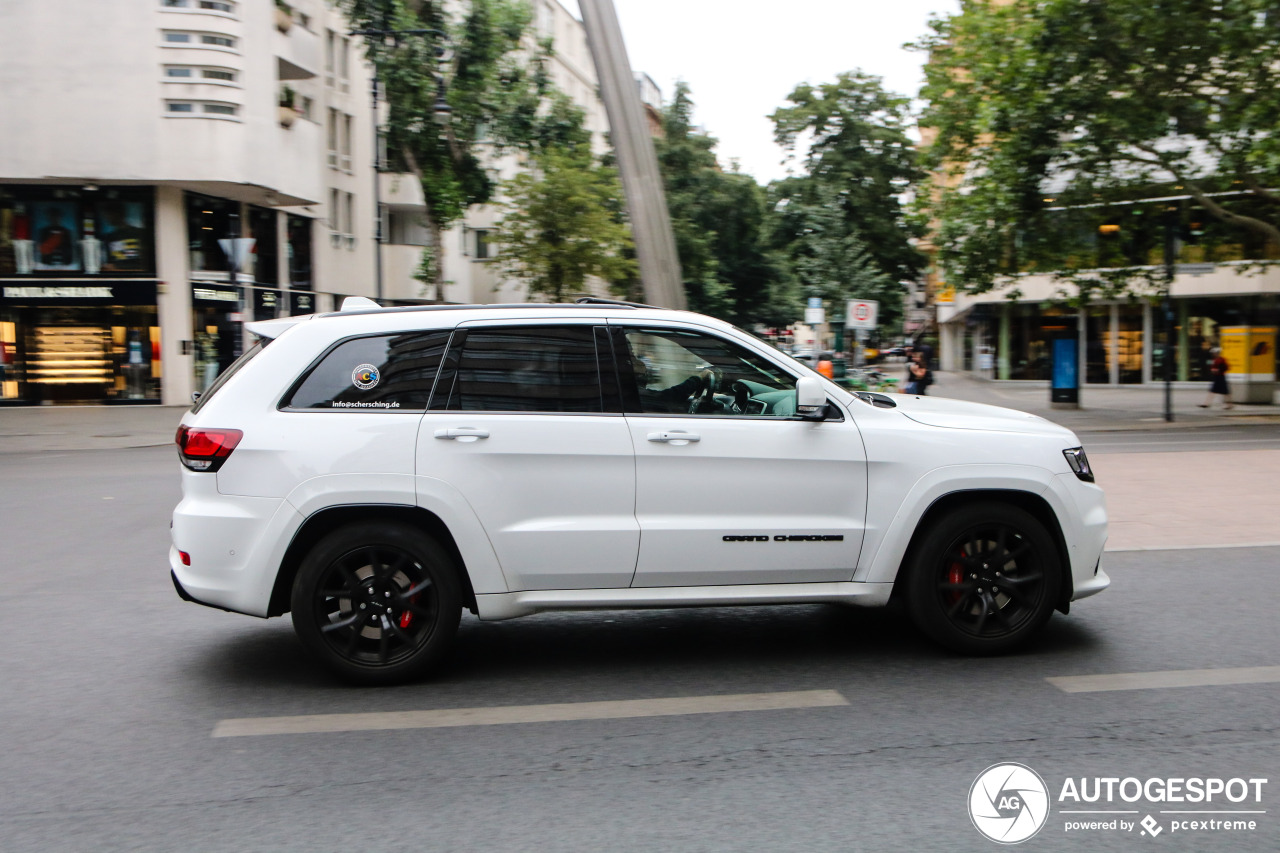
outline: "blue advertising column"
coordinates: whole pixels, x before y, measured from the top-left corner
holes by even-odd
[[[1051,362],[1050,402],[1052,408],[1071,409],[1079,408],[1079,347],[1077,331],[1073,323],[1060,324],[1056,323],[1051,326],[1046,325],[1045,330],[1049,337]]]

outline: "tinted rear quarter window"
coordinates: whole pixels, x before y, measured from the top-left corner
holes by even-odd
[[[451,330],[430,331],[359,337],[340,342],[321,358],[286,397],[284,408],[335,411],[423,411],[427,407]]]
[[[192,413],[198,413],[219,390],[239,371],[250,361],[260,353],[273,339],[269,338],[260,338],[257,342],[236,359],[214,381],[195,401],[191,409]]]

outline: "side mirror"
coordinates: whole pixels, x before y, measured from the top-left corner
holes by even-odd
[[[827,402],[827,394],[820,380],[812,377],[802,377],[797,380],[796,391],[797,395],[796,408],[797,413],[801,418],[819,420],[825,417]]]

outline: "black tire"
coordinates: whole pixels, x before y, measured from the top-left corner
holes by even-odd
[[[427,534],[404,525],[368,521],[341,528],[321,539],[304,558],[293,585],[291,600],[293,625],[302,643],[325,667],[346,680],[369,685],[393,684],[419,677],[441,661],[457,630],[462,608],[458,569],[448,552]]]
[[[982,502],[952,510],[933,522],[914,548],[908,566],[907,609],[920,631],[951,650],[970,655],[998,654],[1019,646],[1040,629],[1052,614],[1061,587],[1062,563],[1053,538],[1041,522],[1025,510],[997,502]]]

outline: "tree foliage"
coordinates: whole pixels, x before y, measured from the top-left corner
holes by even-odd
[[[690,309],[749,326],[761,323],[772,325],[789,323],[800,315],[797,301],[787,290],[788,279],[779,260],[767,248],[768,227],[764,192],[752,176],[722,169],[713,150],[718,140],[693,128],[692,121],[693,103],[688,85],[680,80],[662,118],[663,134],[655,145]]]
[[[427,209],[426,220],[433,237],[432,255],[439,256],[439,235],[473,205],[490,201],[497,186],[485,163],[488,154],[510,148],[531,152],[550,146],[580,144],[586,134],[568,99],[553,88],[545,64],[552,45],[543,43],[530,52],[530,7],[520,0],[469,0],[460,19],[448,14],[444,0],[344,0],[343,8],[355,30],[429,31],[421,34],[364,38],[365,54],[378,73],[388,106],[384,130],[392,169],[413,172],[421,182]],[[450,111],[443,127],[436,106],[441,81]]]
[[[778,182],[770,189],[777,212],[775,240],[788,254],[795,275],[806,292],[838,302],[851,298],[879,299],[885,326],[901,316],[902,281],[916,279],[924,268],[924,259],[913,243],[920,230],[909,218],[902,199],[920,175],[913,143],[906,131],[911,119],[908,100],[885,91],[879,78],[856,71],[841,73],[833,83],[800,85],[788,96],[789,105],[772,113],[778,143],[793,152],[804,139],[810,142],[804,161],[805,174]]]
[[[920,124],[937,130],[926,161],[936,171],[930,191],[920,196],[937,226],[935,242],[952,279],[975,291],[990,288],[1000,274],[1049,265],[1067,271],[1097,265],[1100,252],[1075,255],[1064,245],[1071,235],[1060,209],[1082,211],[1117,200],[1187,194],[1198,210],[1251,236],[1244,238],[1280,245],[1280,197],[1272,190],[1280,179],[1280,64],[1280,4],[1273,0],[1022,0],[1000,5],[980,0],[966,0],[960,14],[931,21],[932,32],[917,45],[931,54],[922,95],[930,103]],[[1085,213],[1076,213],[1074,227],[1096,232]],[[1130,257],[1140,256],[1147,247],[1131,246]]]
[[[532,159],[532,169],[521,173],[506,184],[505,212],[496,233],[503,269],[526,282],[531,297],[559,303],[584,292],[586,277],[597,276],[615,284],[635,275],[635,262],[627,252],[631,247],[630,229],[620,217],[621,190],[615,170],[595,163],[587,146],[546,146]]]

